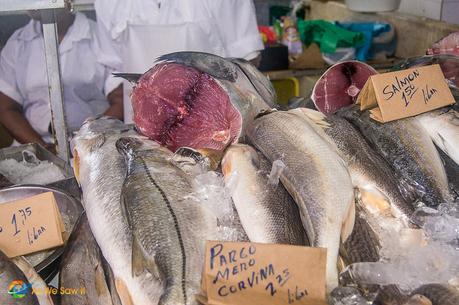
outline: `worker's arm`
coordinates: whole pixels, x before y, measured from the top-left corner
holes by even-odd
[[[40,136],[33,128],[23,114],[21,105],[6,95],[0,92],[0,121],[4,126],[16,140],[20,143],[37,143],[42,145],[46,147],[47,145]]]
[[[110,105],[110,106],[103,115],[115,117],[121,120],[123,120],[123,112],[124,114],[123,105],[123,88],[122,84],[116,88],[108,94],[107,98]]]

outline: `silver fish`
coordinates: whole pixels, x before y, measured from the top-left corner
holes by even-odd
[[[101,252],[92,233],[87,219],[86,214],[82,214],[71,235],[67,244],[66,249],[61,259],[59,278],[59,284],[60,288],[69,289],[77,289],[77,294],[65,294],[61,295],[61,305],[113,305],[111,295],[105,275]]]
[[[199,290],[204,257],[205,241],[214,239],[217,231],[217,221],[214,215],[204,208],[204,206],[188,197],[194,191],[186,174],[170,162],[173,153],[162,147],[153,148],[145,147],[140,140],[132,138],[122,138],[115,143],[119,152],[125,157],[128,169],[122,192],[122,201],[128,221],[132,230],[132,270],[134,275],[148,272],[157,280],[164,284],[165,289],[158,304],[164,305],[197,304],[194,296]]]
[[[312,246],[327,248],[327,287],[329,291],[338,286],[337,263],[340,240],[345,240],[352,230],[354,219],[354,192],[352,182],[344,162],[325,140],[299,115],[289,112],[274,112],[257,118],[248,133],[249,141],[265,156],[272,162],[281,159],[286,166],[280,177],[282,183],[298,205],[304,226],[310,242]]]
[[[317,111],[304,108],[293,110],[305,116],[305,119],[314,127],[319,128],[318,132],[323,134],[323,138],[336,147],[339,154],[347,164],[354,186],[359,189],[363,204],[369,205],[366,207],[375,213],[384,214],[391,217],[398,218],[406,224],[409,222],[409,218],[414,211],[412,205],[405,200],[401,194],[397,185],[395,174],[389,164],[374,151],[368,144],[362,136],[349,122],[344,119],[334,115],[326,116]]]
[[[406,199],[412,201],[418,199],[429,206],[436,206],[441,203],[451,201],[452,197],[449,191],[446,173],[438,153],[426,130],[423,128],[415,118],[409,118],[381,124],[371,119],[368,112],[360,112],[357,105],[349,108],[344,108],[337,113],[342,116],[354,124],[371,144],[374,149],[387,161],[395,171],[399,177],[401,189]],[[410,196],[414,188],[417,194],[416,199]]]
[[[134,276],[132,270],[132,234],[121,208],[120,200],[122,187],[126,171],[126,167],[123,157],[117,153],[115,144],[118,139],[124,136],[137,137],[137,133],[117,119],[104,117],[98,119],[86,121],[73,139],[74,153],[74,171],[82,190],[85,210],[93,234],[105,258],[113,271],[117,291],[123,305],[157,305],[163,290],[162,284],[152,279],[149,273],[141,274]]]
[[[415,117],[428,133],[437,146],[459,165],[459,113],[451,107],[447,107],[442,109],[431,111]]]
[[[36,296],[30,292],[30,283],[27,278],[24,274],[4,253],[0,251],[0,304],[5,305],[18,305],[22,304],[29,305],[41,305],[38,300]],[[13,295],[8,292],[13,290],[12,284],[13,285],[16,284],[17,292],[22,291],[23,287],[25,296],[22,298],[13,298]],[[17,281],[15,284],[14,281]]]
[[[222,170],[225,177],[225,181],[227,185],[232,182],[232,179],[237,179],[236,185],[233,188],[233,192],[232,197],[244,228],[252,242],[267,243],[301,245],[308,245],[308,241],[303,227],[298,209],[294,201],[285,189],[282,184],[273,185],[269,185],[268,177],[271,169],[271,164],[264,156],[257,152],[251,147],[247,145],[237,144],[231,146],[227,149],[222,162]]]

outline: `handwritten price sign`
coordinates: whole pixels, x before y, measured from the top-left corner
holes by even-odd
[[[62,221],[53,192],[49,192],[8,203],[0,204],[0,249],[9,257],[24,255],[59,246],[63,244],[62,232],[65,230]]]
[[[295,304],[313,305],[325,304],[325,283],[326,249],[312,248],[283,245],[275,245],[248,243],[216,242],[207,242],[206,251],[205,270],[203,278],[203,294],[200,298],[205,304],[236,304],[240,305]]]
[[[448,105],[453,104],[455,101],[449,88],[439,65],[428,66],[387,73],[379,74],[371,76],[360,93],[357,101],[361,106],[361,110],[370,110],[371,117],[376,120],[382,122],[387,122],[416,115]]]

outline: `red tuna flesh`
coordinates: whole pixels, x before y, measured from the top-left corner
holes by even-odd
[[[370,76],[378,73],[371,66],[357,61],[349,61],[345,62],[339,63],[329,68],[316,83],[312,95],[312,99],[317,109],[323,113],[327,114],[335,112],[341,108],[353,104],[357,99],[358,95]]]
[[[240,113],[232,104],[228,95],[224,90],[212,77],[193,68],[173,63],[159,64],[143,75],[134,89],[131,97],[134,113],[134,121],[140,133],[158,142],[174,151],[181,147],[189,147],[197,149],[209,149],[222,150],[230,144],[236,142],[241,132],[242,120]]]

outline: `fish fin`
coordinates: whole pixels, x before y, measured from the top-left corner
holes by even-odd
[[[326,115],[318,111],[306,108],[297,108],[293,110],[290,111],[302,115],[314,123],[318,126],[322,128],[328,128],[332,125],[331,124],[327,122]]]
[[[202,149],[198,149],[197,151],[202,155],[209,160],[210,166],[210,170],[214,170],[213,171],[217,170],[217,169],[220,164],[223,157],[223,151],[211,149],[204,148]]]
[[[350,237],[354,228],[355,220],[356,216],[355,207],[355,200],[352,200],[352,202],[349,206],[347,211],[346,216],[342,225],[341,234],[341,241],[344,242]]]
[[[73,159],[73,166],[74,176],[76,180],[79,187],[81,187],[80,176],[80,160],[78,152],[76,148],[74,148],[73,153],[74,158]]]
[[[341,255],[338,256],[337,264],[337,268],[339,273],[340,273],[346,268],[346,264],[345,261]]]
[[[107,283],[112,302],[113,305],[122,305],[121,300],[118,294],[118,292],[116,288],[115,277],[112,270],[110,266],[99,250],[100,253],[102,266]]]
[[[98,149],[105,143],[106,139],[104,134],[99,134],[87,140],[87,144],[86,144],[88,147],[90,152],[92,152]]]
[[[116,147],[118,151],[121,155],[134,155],[134,151],[140,147],[142,146],[142,142],[138,139],[130,137],[125,137],[117,140],[116,145]]]
[[[103,268],[101,264],[98,264],[95,268],[95,286],[97,295],[102,302],[104,304],[108,304],[106,305],[112,304],[110,292],[108,286]]]
[[[272,108],[274,109],[263,110],[258,114],[254,117],[255,120],[264,116],[278,111],[279,110]]]
[[[182,64],[196,69],[213,77],[230,81],[235,82],[237,78],[237,66],[230,61],[222,57],[212,54],[201,52],[194,52],[187,51],[183,52],[177,52],[163,55],[157,58],[155,62],[165,62]]]
[[[132,242],[132,270],[133,276],[140,276],[143,272],[148,271],[154,278],[160,282],[162,282],[163,277],[154,259],[154,255],[150,255],[145,252],[137,237],[134,234]]]
[[[126,284],[123,280],[119,278],[115,278],[115,284],[116,290],[120,299],[122,304],[125,305],[134,305],[133,298]]]
[[[137,84],[139,80],[143,74],[129,73],[111,73],[116,77],[120,77],[125,79],[134,84]]]
[[[391,203],[389,199],[382,193],[376,189],[370,189],[358,188],[361,196],[361,201],[363,205],[363,208],[372,214],[376,214],[380,216],[388,217],[392,217],[391,207]]]

